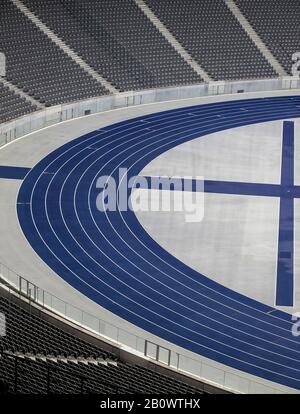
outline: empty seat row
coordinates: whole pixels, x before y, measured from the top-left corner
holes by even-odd
[[[7,122],[24,115],[26,115],[37,110],[37,107],[33,105],[28,101],[25,100],[25,98],[22,98],[0,82],[0,123]]]
[[[228,8],[223,0],[191,0],[187,1],[175,0],[145,0],[147,4],[155,14],[166,26],[189,53],[206,71],[214,80],[248,79],[277,77],[278,75],[257,48]],[[251,3],[266,3],[256,1]]]
[[[191,386],[170,377],[136,365],[122,362],[115,355],[85,341],[24,309],[21,305],[2,296],[0,291],[0,312],[6,315],[6,336],[0,339],[0,392],[19,393],[45,393],[49,392],[66,393],[203,393],[200,389]],[[95,360],[102,363],[95,364]],[[49,371],[51,380],[49,385]]]
[[[289,0],[288,2],[284,0],[261,1],[243,0],[235,0],[235,2],[252,26],[256,31],[275,57],[283,67],[288,74],[291,74],[293,61],[292,57],[295,52],[300,52],[300,2],[297,0]]]

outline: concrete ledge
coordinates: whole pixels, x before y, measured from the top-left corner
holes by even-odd
[[[292,77],[285,77],[276,79],[250,80],[227,82],[221,81],[181,87],[156,89],[133,92],[128,92],[60,105],[44,109],[34,113],[0,125],[0,146],[4,145],[22,136],[46,127],[65,121],[92,114],[104,112],[109,110],[153,103],[192,98],[218,95],[266,91],[283,91],[299,89],[300,94],[300,79]]]

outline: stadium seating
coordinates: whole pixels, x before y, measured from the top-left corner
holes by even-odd
[[[25,6],[97,73],[110,83],[118,92],[202,83],[202,79],[187,63],[173,46],[153,24],[133,0],[38,0],[21,0]],[[274,78],[278,75],[250,38],[226,5],[224,0],[187,0],[144,0],[147,5],[192,57],[208,74],[213,80],[232,80],[266,78]],[[0,46],[7,59],[7,79],[41,103],[48,106],[109,94],[109,84],[103,85],[80,66],[63,50],[58,46],[9,0],[2,0],[0,20]],[[255,2],[251,0],[235,0],[236,4],[286,71],[291,72],[292,54],[299,51],[299,27],[300,7],[298,0],[292,0],[288,3],[283,0]],[[0,122],[5,122],[36,109],[17,96],[15,104],[11,105],[11,94],[0,92]]]
[[[199,62],[214,80],[228,80],[261,78],[276,77],[277,75],[267,61],[258,50],[225,4],[224,0],[203,0],[200,2],[196,0],[180,1],[182,0],[145,0],[152,10],[189,52],[195,60]]]
[[[3,355],[0,359],[0,375],[3,375],[7,385],[5,392],[13,392],[25,394],[36,394],[53,393],[62,394],[71,393],[78,394],[82,392],[104,393],[113,393],[116,388],[105,386],[101,381],[101,377],[95,380],[89,376],[87,383],[81,388],[82,379],[80,367],[79,368],[74,365],[74,369],[63,363],[59,363],[38,361],[33,361],[28,359]],[[18,384],[15,387],[15,366],[17,364]],[[48,375],[50,375],[49,381],[50,383],[48,386]]]
[[[8,0],[1,0],[0,31],[0,39],[1,51],[5,53],[7,62],[7,79],[32,96],[38,101],[49,105],[53,105],[105,94],[108,93],[105,89],[83,70],[61,50],[28,19]]]
[[[34,106],[24,98],[22,98],[0,82],[0,123],[9,121],[13,119],[32,112],[38,109]]]
[[[33,11],[60,37],[75,50],[96,70],[100,73],[121,91],[135,90],[200,83],[201,79],[178,54],[172,46],[164,38],[132,0],[119,0],[109,1],[87,0],[83,1],[71,0],[54,0],[50,2],[46,0],[27,0],[23,2]]]
[[[145,368],[135,365],[122,362],[115,355],[85,341],[32,314],[13,302],[2,296],[0,290],[0,312],[4,313],[6,318],[6,336],[0,339],[0,393],[2,388],[5,392],[36,393],[130,393],[204,393],[201,390],[174,379]],[[18,381],[17,389],[15,389],[15,367],[17,363]],[[50,389],[48,384],[50,375]]]
[[[0,298],[0,312],[4,313],[8,322],[7,329],[8,334],[1,342],[1,346],[7,349],[15,349],[24,353],[29,352],[36,354],[58,356],[58,355],[71,356],[77,358],[81,357],[85,358],[90,357],[105,359],[109,358],[114,359],[114,355],[108,355],[104,352],[88,345],[77,339],[65,334],[49,324],[45,323],[38,323],[39,321],[35,316],[25,313],[18,306],[8,302],[5,298]],[[35,348],[32,347],[34,343]]]
[[[1,0],[0,31],[0,51],[5,53],[7,65],[7,80],[35,100],[27,99],[8,88],[0,79],[0,124],[39,110],[31,101],[46,107],[110,94],[109,82],[118,92],[198,84],[204,81],[184,59],[148,18],[133,0],[22,0],[23,4],[95,72],[93,77],[44,33],[9,0]],[[0,339],[0,393],[204,393],[200,383],[198,388],[152,370],[132,363],[126,363],[113,353],[82,339],[77,335],[40,318],[23,306],[21,302],[8,300],[0,288],[0,312],[4,312],[7,323],[7,335]],[[223,0],[144,0],[146,4],[196,62],[205,70],[212,80],[228,80],[276,78],[278,75],[245,31]],[[275,0],[271,1],[233,0],[242,13],[287,73],[291,73],[292,54],[300,51],[300,5],[299,0]],[[95,73],[107,81],[104,85],[95,78]]]
[[[267,46],[289,74],[291,74],[292,60],[292,55],[296,52],[300,52],[300,2],[297,0],[289,0],[288,2],[284,0],[268,1],[234,0],[240,9]]]

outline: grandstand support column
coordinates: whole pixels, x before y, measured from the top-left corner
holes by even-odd
[[[113,86],[109,81],[104,78],[90,66],[73,50],[61,39],[47,26],[33,13],[31,12],[29,8],[24,5],[21,0],[10,0],[21,12],[45,34],[48,36],[51,41],[55,43],[58,47],[74,61],[86,72],[91,76],[99,83],[113,94],[121,92]]]
[[[224,0],[226,5],[238,21],[255,45],[277,73],[280,76],[289,76],[285,70],[260,37],[250,24],[234,1],[235,0]]]
[[[167,28],[158,18],[147,5],[143,0],[134,0],[136,4],[148,18],[157,29],[167,40],[174,48],[177,52],[187,63],[201,78],[201,79],[208,83],[212,82],[213,80],[208,74],[192,57],[172,34]]]
[[[13,92],[21,97],[25,98],[27,100],[26,101],[30,102],[33,106],[35,106],[39,109],[44,109],[45,107],[45,105],[44,105],[35,99],[24,92],[19,88],[15,85],[10,82],[4,78],[3,79],[0,75],[0,83],[1,83],[8,88]]]

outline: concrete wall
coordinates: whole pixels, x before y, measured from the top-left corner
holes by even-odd
[[[60,105],[42,110],[15,120],[11,122],[0,125],[0,146],[29,133],[60,122],[91,114],[103,112],[114,109],[158,102],[184,99],[197,97],[251,92],[300,89],[300,79],[289,77],[288,78],[250,81],[220,82],[214,82],[207,84],[203,84],[173,88],[166,88],[133,92],[122,93],[117,95],[101,97],[73,103]]]

